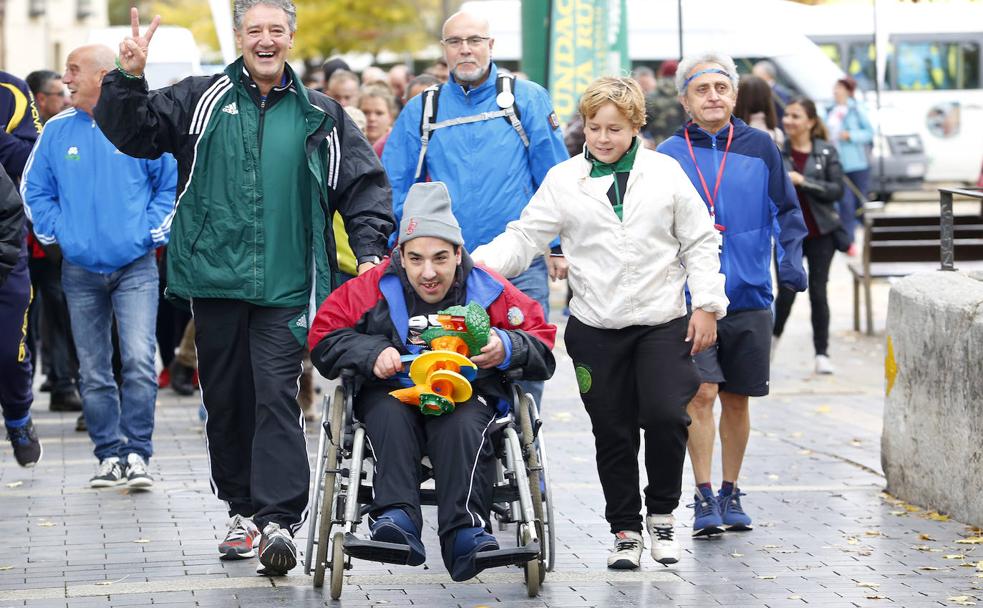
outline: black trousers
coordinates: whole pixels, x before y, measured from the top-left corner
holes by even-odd
[[[79,373],[79,364],[71,331],[69,313],[64,293],[61,284],[61,261],[54,262],[49,256],[44,258],[30,258],[29,263],[31,282],[36,297],[31,305],[28,342],[32,349],[36,349],[39,337],[41,344],[41,357],[34,353],[35,369],[40,361],[43,370],[52,384],[52,388],[55,393],[68,391],[76,386]]]
[[[830,314],[827,296],[827,288],[830,266],[836,250],[832,233],[804,240],[803,245],[803,253],[806,258],[808,269],[808,291],[810,300],[814,347],[816,355],[826,355],[828,350]],[[776,315],[773,336],[781,336],[795,300],[796,292],[780,288],[776,300]]]
[[[634,326],[621,329],[601,329],[588,326],[571,316],[565,332],[565,344],[574,364],[582,399],[590,418],[595,439],[597,468],[606,503],[605,516],[613,533],[624,530],[642,531],[641,502],[638,485],[638,453],[640,446],[640,429],[645,435],[645,465],[648,483],[644,490],[647,514],[670,514],[679,504],[690,419],[685,408],[699,387],[699,375],[690,355],[691,344],[684,342],[689,321],[685,316],[660,326]]]
[[[423,523],[419,497],[422,456],[428,455],[433,466],[438,506],[438,533],[443,543],[450,539],[450,534],[461,527],[487,527],[495,475],[495,459],[489,427],[495,416],[494,408],[475,398],[457,405],[453,413],[437,416],[425,416],[415,408],[402,403],[388,394],[390,388],[378,385],[366,385],[356,399],[356,414],[364,424],[375,458],[373,514],[395,507],[404,509],[422,533]]]
[[[195,326],[202,400],[208,415],[205,425],[212,487],[219,499],[227,502],[230,515],[252,516],[260,530],[271,520],[295,533],[302,524],[308,507],[310,471],[306,448],[303,414],[297,401],[304,348],[289,329],[303,308],[267,308],[235,300],[195,299],[192,304]]]

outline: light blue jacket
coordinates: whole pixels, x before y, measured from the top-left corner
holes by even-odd
[[[844,173],[864,170],[870,167],[867,152],[873,140],[874,133],[870,122],[864,111],[854,98],[850,98],[847,105],[848,110],[842,124],[841,129],[849,132],[850,140],[845,141],[838,138],[834,141]],[[832,108],[827,115],[827,121],[833,110]]]
[[[549,95],[542,87],[529,81],[515,80],[515,105],[530,143],[527,150],[515,129],[504,117],[439,129],[432,133],[421,178],[446,183],[452,202],[453,211],[460,224],[467,249],[472,251],[501,233],[509,222],[517,219],[552,167],[568,158]],[[421,144],[420,126],[423,94],[411,99],[400,114],[386,142],[382,162],[392,185],[394,210],[398,226],[405,197],[413,183]],[[496,100],[497,67],[492,62],[486,82],[466,92],[452,77],[440,90],[436,121],[500,110]]]
[[[43,244],[58,243],[65,259],[92,272],[103,273],[114,272],[150,251],[167,244],[175,205],[177,166],[173,156],[166,154],[155,160],[138,159],[122,154],[103,134],[91,116],[80,110],[68,109],[48,120],[27,162],[20,190],[37,238]]]

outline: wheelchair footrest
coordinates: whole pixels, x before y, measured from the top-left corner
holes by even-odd
[[[538,542],[531,542],[525,546],[519,547],[480,552],[475,555],[475,565],[481,570],[498,567],[513,565],[518,566],[537,558],[540,556],[540,548]]]
[[[406,565],[410,557],[410,549],[407,545],[383,542],[360,538],[349,532],[345,534],[343,542],[344,550],[350,557],[363,560],[395,564]]]

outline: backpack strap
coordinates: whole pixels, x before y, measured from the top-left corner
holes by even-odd
[[[418,180],[421,175],[430,137],[436,123],[437,107],[439,99],[439,95],[442,84],[437,84],[427,88],[422,93],[422,107],[420,128],[421,142],[421,147],[414,179]]]
[[[528,138],[521,123],[518,108],[515,103],[514,89],[515,81],[515,76],[512,74],[507,74],[499,73],[496,80],[496,102],[505,113],[505,117],[512,126],[517,132],[525,147],[529,147],[530,143]]]

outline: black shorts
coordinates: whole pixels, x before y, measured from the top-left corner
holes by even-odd
[[[770,309],[739,311],[730,313],[717,323],[717,343],[694,356],[702,382],[719,384],[719,390],[737,394],[758,397],[768,395],[769,389],[770,367],[769,363],[773,323],[773,315]]]

